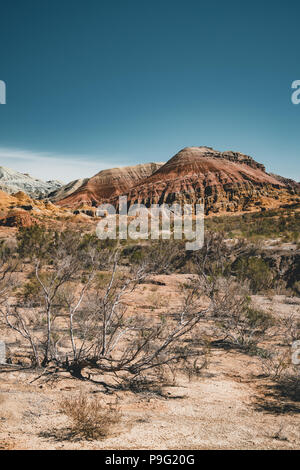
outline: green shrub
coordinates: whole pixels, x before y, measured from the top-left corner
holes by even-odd
[[[249,280],[251,289],[253,293],[268,289],[272,287],[274,282],[274,277],[273,273],[271,269],[268,265],[261,257],[246,257],[238,259],[238,260],[233,268],[234,272],[239,280],[242,281]]]

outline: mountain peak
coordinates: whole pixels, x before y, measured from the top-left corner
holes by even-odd
[[[255,161],[252,157],[236,151],[229,151],[221,152],[206,146],[186,147],[181,150],[150,176],[130,189],[126,194],[129,206],[135,203],[142,203],[146,205],[167,203],[196,204],[205,201],[205,210],[207,214],[220,212],[255,211],[262,207],[274,207],[292,200],[296,190],[282,181],[265,172],[265,166]],[[117,204],[117,198],[114,198],[113,203]]]
[[[221,152],[210,147],[206,146],[202,146],[198,147],[186,147],[181,150],[168,161],[167,166],[169,163],[174,164],[197,165],[197,161],[201,165],[204,158],[210,158],[227,160],[233,162],[247,165],[255,169],[258,169],[265,172],[265,168],[263,164],[257,162],[251,157],[240,152],[228,150],[228,151]]]

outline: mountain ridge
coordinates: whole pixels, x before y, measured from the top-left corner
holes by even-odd
[[[75,180],[63,185],[58,181],[45,182],[31,177],[27,174],[20,173],[5,167],[0,167],[0,189],[10,194],[22,192],[35,199],[45,199],[64,209],[79,213],[83,212],[89,216],[94,215],[96,206],[109,202],[117,207],[119,195],[128,196],[128,207],[135,203],[142,203],[146,205],[178,202],[193,204],[204,202],[206,214],[259,210],[277,207],[281,204],[291,204],[300,200],[300,184],[288,178],[266,172],[265,166],[248,155],[234,151],[218,151],[206,146],[185,147],[164,163],[145,163],[102,170],[92,177]]]
[[[56,201],[57,204],[64,207],[72,207],[76,208],[82,205],[90,205],[95,206],[109,199],[126,191],[135,184],[151,175],[163,164],[161,163],[149,162],[151,163],[140,164],[132,166],[120,167],[110,169],[102,170],[88,180],[68,196]]]

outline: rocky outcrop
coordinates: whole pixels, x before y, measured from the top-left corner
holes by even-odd
[[[276,207],[283,203],[290,203],[297,198],[289,185],[275,177],[265,172],[264,166],[248,156],[237,152],[219,152],[209,147],[186,147],[177,154],[150,176],[130,189],[126,194],[129,206],[135,203],[142,203],[146,205],[167,203],[171,204],[175,202],[192,204],[205,202],[205,214],[216,213],[245,211]],[[115,198],[110,199],[112,203],[117,205],[119,199]]]
[[[300,183],[288,178],[282,177],[282,176],[270,173],[270,175],[290,189],[290,190],[296,194],[300,194]]]
[[[49,193],[54,191],[61,187],[62,183],[56,180],[52,181],[47,181],[45,182],[41,180],[33,178],[27,174],[20,173],[11,169],[3,167],[0,167],[0,190],[4,191],[11,194],[21,191],[27,194],[32,197],[37,198],[41,198],[46,197]]]
[[[32,226],[36,222],[32,216],[27,212],[25,210],[19,209],[15,209],[10,211],[7,215],[8,216],[2,217],[0,219],[0,226],[11,227],[28,227]]]
[[[131,187],[142,181],[159,169],[164,164],[160,163],[148,163],[132,166],[103,170],[91,178],[86,181],[77,189],[68,196],[61,199],[62,200],[57,200],[57,204],[64,207],[77,208],[86,205],[96,206],[108,200],[113,197],[128,191]]]
[[[57,206],[47,200],[37,200],[33,199],[25,193],[20,191],[14,194],[9,194],[0,190],[0,216],[4,224],[6,218],[20,213],[26,224],[29,219],[27,215],[32,218],[55,217],[59,217],[72,216],[71,212]],[[5,223],[6,226],[15,226],[14,224],[10,225]]]

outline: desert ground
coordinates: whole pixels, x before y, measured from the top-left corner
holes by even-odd
[[[0,449],[300,449],[299,365],[292,363],[293,344],[300,339],[299,205],[268,210],[205,218],[205,243],[203,249],[194,255],[185,251],[181,243],[139,241],[101,242],[95,235],[97,218],[83,214],[65,215],[52,213],[39,216],[38,223],[0,227],[1,274],[0,279],[0,340],[6,343],[6,364],[0,365]],[[79,411],[75,401],[82,398],[87,401],[81,408],[87,411],[88,427],[97,428],[97,433],[90,435],[73,420],[72,409]],[[105,344],[118,344],[109,354],[103,353]],[[88,406],[98,406],[96,414],[88,410]],[[184,336],[171,336],[176,329]],[[114,260],[118,252],[121,260],[116,264]],[[61,403],[69,405],[68,413]],[[169,337],[171,346],[164,346]],[[107,326],[107,316],[113,318]]]
[[[174,384],[163,386],[159,393],[145,391],[138,393],[127,391],[108,392],[95,383],[80,381],[63,373],[59,380],[46,381],[42,378],[35,380],[40,373],[29,369],[8,372],[3,368],[0,375],[1,424],[0,431],[0,444],[2,449],[297,449],[300,445],[300,425],[299,402],[292,402],[277,394],[273,382],[262,374],[261,359],[233,349],[212,347],[208,366],[198,378],[188,378],[183,374],[177,375]],[[117,399],[120,407],[121,418],[117,426],[105,439],[87,440],[80,438],[68,438],[68,420],[58,409],[58,404],[62,397],[78,394],[80,389],[88,397],[100,397],[105,404]],[[167,304],[177,306],[176,286],[186,281],[187,275],[172,274],[156,276],[154,280],[163,285],[143,284],[139,285],[137,291],[126,299],[127,304],[153,315],[156,309],[164,309]],[[258,307],[282,317],[300,311],[300,299],[283,295],[268,296],[255,295],[252,300]],[[10,331],[5,339],[10,346],[14,344],[16,336]],[[153,310],[153,293],[158,300]]]

